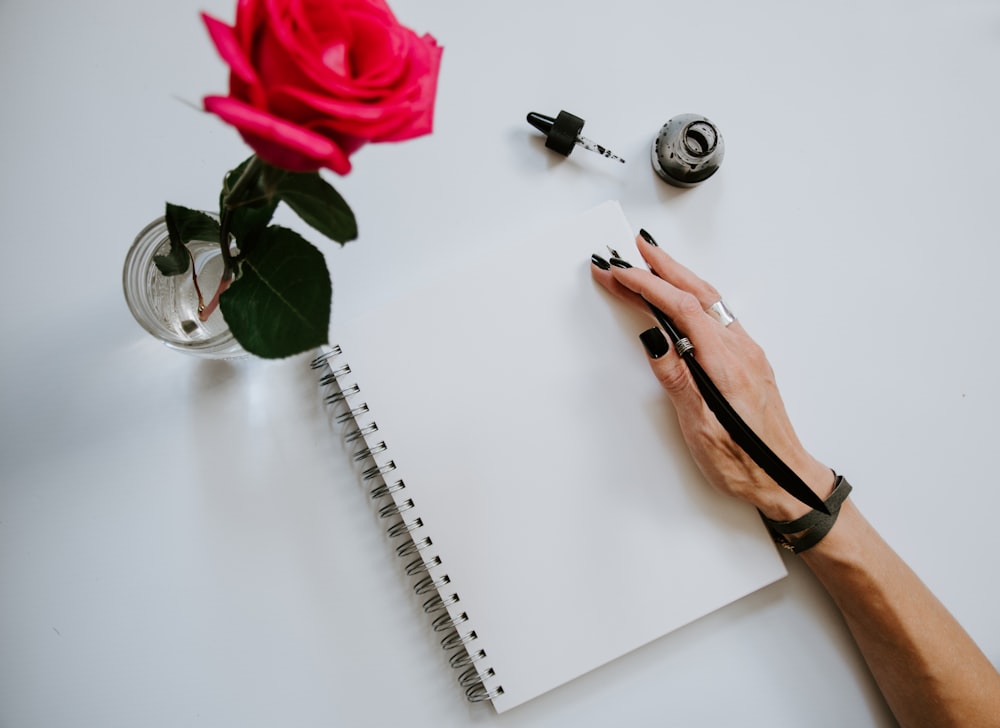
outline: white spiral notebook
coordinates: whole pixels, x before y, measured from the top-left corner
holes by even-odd
[[[667,634],[786,575],[783,563],[754,509],[713,492],[684,448],[670,403],[651,374],[637,335],[653,323],[606,294],[589,277],[590,256],[610,245],[634,255],[634,235],[618,204],[610,201],[554,229],[523,237],[466,271],[338,327],[336,346],[318,359],[325,395],[358,462],[359,479],[369,491],[428,613],[428,629],[436,630],[469,700],[491,700],[497,711],[506,711]]]

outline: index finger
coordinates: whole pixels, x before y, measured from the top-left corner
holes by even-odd
[[[678,262],[658,245],[650,234],[643,229],[637,237],[637,248],[644,259],[655,274],[679,289],[693,294],[698,300],[704,312],[711,306],[722,301],[722,296],[715,287]],[[733,320],[726,328],[733,327],[742,332],[742,326],[738,320]]]
[[[682,336],[686,336],[696,347],[710,357],[723,354],[726,348],[722,340],[725,329],[705,312],[699,299],[694,293],[679,288],[670,282],[658,277],[651,272],[629,266],[613,265],[609,271],[616,283],[636,295],[642,300],[658,308],[673,321]]]

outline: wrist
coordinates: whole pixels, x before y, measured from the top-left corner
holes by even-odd
[[[823,541],[836,524],[843,504],[852,491],[852,487],[848,481],[841,476],[835,476],[834,487],[829,497],[824,498],[824,510],[812,510],[797,519],[786,521],[771,520],[762,514],[762,517],[778,544],[796,553],[804,553]]]
[[[811,508],[775,485],[752,503],[762,515],[773,521],[792,521],[811,511]],[[798,463],[789,463],[792,468],[802,479],[824,502],[834,489],[836,476],[830,468],[811,457],[805,457]]]

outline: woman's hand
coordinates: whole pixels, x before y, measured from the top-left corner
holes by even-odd
[[[765,355],[737,320],[725,325],[705,311],[722,299],[717,290],[671,258],[644,232],[635,240],[639,251],[653,273],[629,265],[612,257],[611,264],[596,255],[592,267],[594,279],[617,297],[647,311],[644,299],[666,313],[695,347],[695,356],[729,402],[756,434],[824,500],[830,493],[834,479],[832,471],[810,455],[800,443],[789,420]],[[701,396],[687,366],[674,351],[650,360],[652,370],[670,397],[676,409],[684,438],[701,471],[719,490],[752,503],[767,517],[779,521],[795,519],[809,509],[784,491],[742,451],[722,427]]]
[[[1000,712],[1000,674],[945,608],[870,526],[851,499],[845,502],[828,536],[801,556],[833,597],[901,726],[995,726]],[[833,474],[802,447],[790,424],[765,355],[736,320],[726,326],[705,311],[721,299],[718,292],[641,235],[636,245],[655,274],[613,259],[614,265],[595,255],[592,276],[617,297],[646,310],[645,300],[662,310],[694,345],[698,361],[746,423],[825,501],[833,487]],[[652,351],[650,365],[675,405],[685,441],[702,471],[722,491],[752,503],[771,520],[788,521],[802,515],[808,508],[784,492],[735,444],[703,400],[687,366],[674,351]]]

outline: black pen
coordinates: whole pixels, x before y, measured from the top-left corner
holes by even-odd
[[[695,358],[694,346],[663,311],[644,298],[645,303],[667,335],[678,354],[685,362],[703,398],[725,430],[741,448],[760,467],[783,489],[798,500],[829,516],[829,510],[821,498],[785,463],[777,456],[745,422],[727,400]],[[631,264],[619,257],[618,252],[609,247],[612,257],[609,264],[622,268],[631,268]]]

